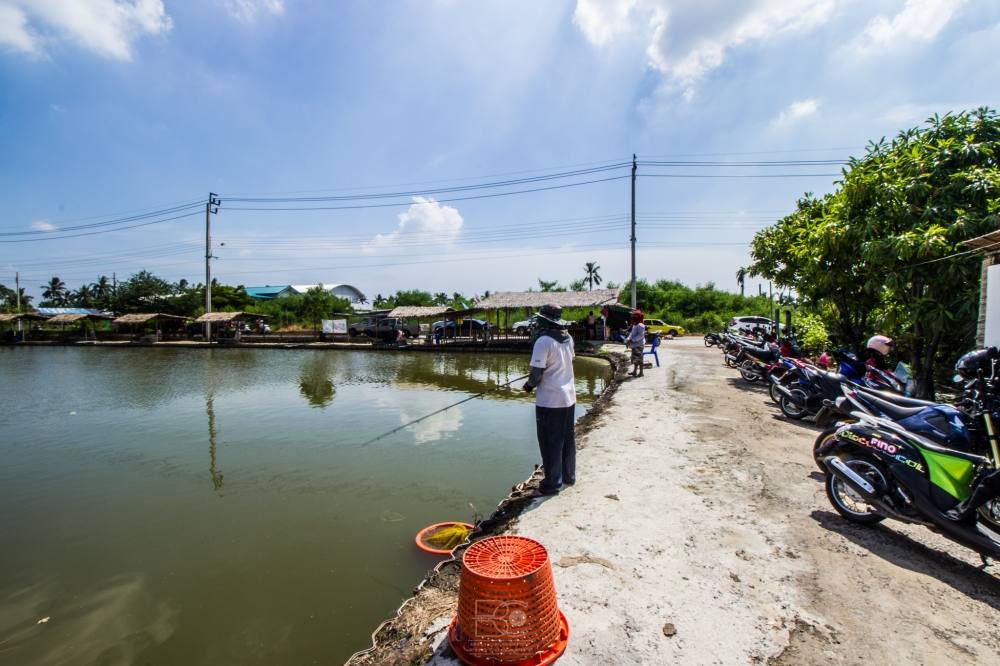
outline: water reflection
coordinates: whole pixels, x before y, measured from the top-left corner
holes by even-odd
[[[25,666],[36,664],[128,664],[140,662],[143,651],[166,642],[175,632],[178,622],[178,609],[171,602],[159,600],[150,592],[146,577],[138,573],[129,573],[115,576],[92,588],[76,590],[77,594],[70,594],[65,585],[52,583],[5,592],[0,599],[0,662]]]
[[[299,381],[300,392],[312,407],[324,408],[332,402],[336,391],[332,377],[336,369],[334,355],[324,352],[313,352],[302,363]]]
[[[214,397],[211,393],[206,393],[206,411],[208,419],[208,429],[210,465],[209,469],[213,487],[215,491],[219,491],[223,486],[223,474],[217,467],[217,432],[215,420]]]

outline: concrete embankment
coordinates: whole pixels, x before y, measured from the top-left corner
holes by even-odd
[[[626,379],[580,439],[577,485],[552,498],[532,500],[492,528],[537,539],[550,551],[559,603],[571,626],[569,648],[559,664],[743,664],[864,663],[981,664],[994,662],[1000,652],[1000,565],[982,571],[975,555],[921,528],[889,523],[875,529],[850,525],[832,511],[810,454],[817,431],[808,424],[783,421],[762,387],[748,385],[722,363],[717,349],[705,349],[698,339],[681,339],[661,346],[661,366],[640,379]],[[380,629],[376,650],[356,657],[353,664],[456,664],[444,638],[457,601],[458,563],[448,563],[435,572],[397,618]]]

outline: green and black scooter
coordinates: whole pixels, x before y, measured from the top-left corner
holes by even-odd
[[[983,430],[978,437],[984,450],[971,452],[949,448],[909,431],[892,421],[859,412],[851,413],[859,422],[842,426],[836,430],[836,444],[828,449],[822,461],[826,471],[826,492],[831,503],[840,515],[855,523],[873,525],[887,518],[922,525],[979,553],[985,564],[988,558],[1000,558],[1000,475],[1000,445],[997,435],[998,410],[996,368],[1000,353],[992,349],[968,354],[960,360],[959,367],[964,379],[974,372],[972,380],[981,383],[985,408],[979,412]]]

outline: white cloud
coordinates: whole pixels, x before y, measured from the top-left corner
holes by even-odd
[[[780,127],[787,126],[814,114],[819,110],[819,102],[814,98],[809,98],[804,100],[794,101],[785,109],[781,111],[775,119],[771,122],[772,127]]]
[[[21,9],[5,2],[0,4],[0,45],[9,50],[35,55],[40,55],[40,50],[38,46],[38,37],[29,29],[27,16]]]
[[[261,13],[273,15],[278,15],[284,13],[284,0],[224,0],[224,6],[226,10],[230,15],[239,20],[245,22],[251,22]]]
[[[48,232],[55,231],[58,227],[47,220],[43,219],[33,221],[30,225],[31,229],[39,231],[43,231]]]
[[[457,239],[461,232],[464,222],[463,218],[455,208],[441,204],[432,197],[415,196],[407,211],[398,215],[399,223],[397,229],[387,234],[377,234],[371,244],[376,247],[383,247],[412,242],[422,243],[451,244]]]
[[[636,0],[578,0],[573,17],[573,21],[589,41],[596,46],[602,46],[608,43],[618,35],[630,29],[631,19],[630,15],[636,4]]]
[[[172,28],[172,21],[166,14],[162,0],[73,0],[69,2],[58,0],[0,0],[0,43],[12,50],[38,56],[45,54],[45,44],[60,40],[69,41],[107,58],[127,61],[131,59],[131,45],[142,36],[164,34]]]
[[[868,25],[863,36],[869,46],[886,47],[907,40],[931,41],[947,25],[966,0],[907,0],[901,11],[891,18],[884,15],[876,16]]]
[[[702,0],[578,0],[573,21],[592,44],[600,47],[625,34],[640,34],[645,44],[646,66],[662,75],[665,83],[670,90],[681,94],[686,101],[694,100],[696,85],[713,71],[723,66],[731,51],[756,43],[809,32],[829,21],[840,0],[784,0],[780,3],[761,0],[736,4],[720,3],[706,3]]]

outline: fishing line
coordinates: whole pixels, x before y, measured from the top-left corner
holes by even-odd
[[[509,386],[514,383],[521,380],[527,379],[531,375],[523,375],[507,382],[468,397],[397,427],[373,438],[359,445],[363,447],[389,436],[406,428],[450,409],[464,403],[483,396],[495,390]]]

